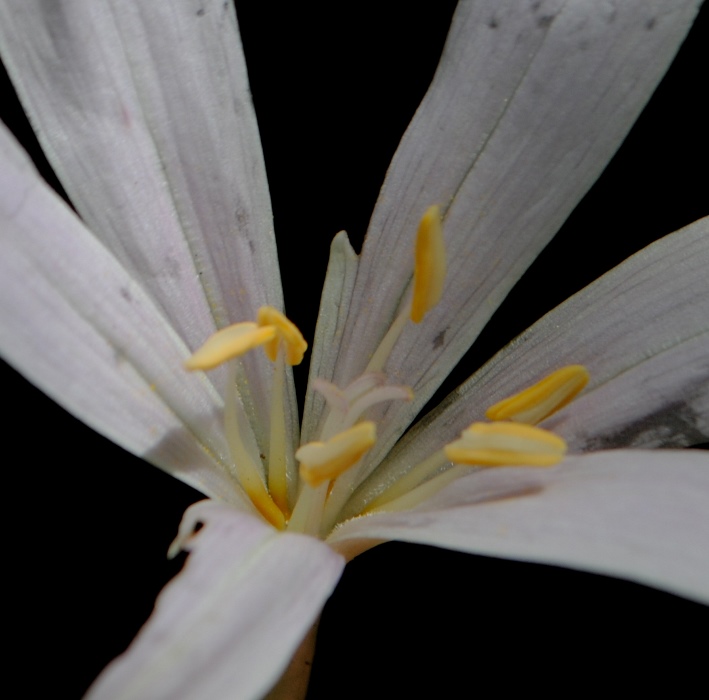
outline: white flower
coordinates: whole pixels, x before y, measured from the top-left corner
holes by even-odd
[[[11,360],[56,398],[107,435],[211,494],[238,504],[239,494],[197,449],[183,422],[218,456],[223,454],[220,402],[207,380],[179,373],[186,347],[195,349],[216,325],[239,319],[262,302],[279,303],[265,187],[247,104],[240,103],[236,120],[225,74],[240,61],[221,3],[173,9],[144,37],[136,7],[116,16],[120,40],[107,5],[71,3],[49,10],[29,1],[22,7],[0,6],[10,66],[72,200],[95,232],[110,236],[133,280],[40,188],[10,145],[3,149],[13,165],[4,169],[3,344]],[[355,288],[350,315],[365,327],[345,330],[345,349],[334,368],[334,378],[345,382],[360,373],[390,320],[411,270],[403,253],[422,208],[433,200],[449,203],[452,179],[469,168],[468,144],[485,143],[475,175],[458,192],[445,218],[452,267],[445,300],[416,334],[408,327],[385,368],[415,388],[416,400],[407,411],[389,412],[380,423],[380,438],[369,459],[374,466],[472,339],[515,279],[537,253],[605,163],[668,62],[692,11],[665,44],[658,39],[681,11],[658,17],[644,4],[643,34],[635,31],[640,8],[579,19],[584,3],[573,4],[553,21],[549,6],[528,14],[493,12],[482,3],[462,8],[484,11],[486,23],[476,22],[475,60],[465,60],[466,74],[440,80],[442,94],[428,103],[444,117],[431,132],[445,137],[421,137],[425,115],[415,123],[394,166],[360,268],[372,277]],[[588,393],[552,421],[577,450],[646,422],[649,412],[661,427],[625,443],[653,446],[658,441],[687,443],[706,433],[706,356],[697,333],[706,331],[705,224],[656,245],[546,320],[490,365],[468,395],[426,432],[410,436],[386,463],[383,478],[398,471],[405,450],[431,450],[454,438],[486,406],[569,360],[589,365],[594,381]],[[703,513],[704,458],[676,454],[670,478],[662,456],[643,455],[638,477],[638,456],[607,455],[570,461],[554,473],[478,472],[419,507],[422,516],[393,514],[352,521],[330,538],[344,548],[349,538],[411,539],[469,550],[562,563],[636,578],[699,598],[706,596],[706,571],[690,555],[702,552],[690,503]],[[251,536],[271,541],[276,586],[295,555],[303,584],[279,592],[277,609],[255,573],[242,591],[272,612],[282,648],[276,647],[267,616],[255,606],[259,634],[242,635],[236,623],[215,631],[236,638],[227,645],[253,673],[240,695],[259,694],[271,683],[336,580],[341,561],[314,540],[273,539],[267,527],[222,509],[197,540],[205,546],[193,556],[192,572],[212,542],[234,554]],[[270,368],[259,356],[245,360],[252,377],[254,427],[264,426]],[[222,235],[233,213],[222,204],[236,193],[239,225],[251,233],[233,261]],[[637,531],[628,512],[616,523],[619,493],[625,508],[673,503],[669,521],[655,516]],[[503,97],[481,96],[480,85],[507,91],[517,61],[523,78],[502,120],[489,113]],[[552,76],[587,70],[592,78],[567,102],[576,85]],[[689,417],[680,427],[665,418],[667,406],[680,402]],[[417,185],[405,163],[433,168]],[[465,87],[470,84],[481,113],[471,120]],[[588,25],[629,21],[631,26],[614,45],[620,30]],[[483,82],[497,50],[502,57],[500,74]],[[245,140],[250,156],[238,160],[234,132]],[[127,87],[136,74],[141,90],[116,93],[111,83]],[[328,374],[328,344],[320,346],[320,374]],[[206,297],[191,269],[193,255],[205,281]],[[580,532],[556,531],[559,523],[585,523]],[[147,46],[159,56],[160,74],[152,72]],[[578,479],[585,485],[583,505],[572,497]],[[605,523],[616,540],[594,540]],[[377,221],[388,218],[386,236],[376,239]],[[201,102],[184,111],[175,109],[196,94]],[[71,160],[76,144],[96,151]],[[485,494],[490,504],[460,509]],[[267,647],[272,664],[264,664],[258,639]],[[475,264],[463,265],[473,239]],[[504,34],[512,22],[523,22],[522,30]],[[456,122],[456,105],[465,103],[463,118]],[[471,129],[455,144],[449,134]],[[218,686],[220,665],[207,678]],[[190,252],[174,236],[185,232]],[[637,54],[629,37],[643,37]],[[469,64],[480,73],[467,84]],[[561,50],[546,34],[569,43]],[[62,55],[62,63],[51,64],[52,50]],[[36,23],[40,11],[49,15],[46,25]],[[48,256],[47,235],[58,236]],[[471,291],[471,272],[482,280]],[[126,42],[128,61],[117,60]],[[379,239],[385,254],[371,253]],[[209,632],[203,644],[221,642]],[[180,337],[161,320],[164,312]],[[642,94],[619,99],[625,89]],[[511,492],[526,497],[498,500]],[[146,112],[152,128],[141,128]],[[158,159],[148,137],[157,140]],[[213,39],[215,26],[225,43]],[[97,158],[103,147],[112,157]]]

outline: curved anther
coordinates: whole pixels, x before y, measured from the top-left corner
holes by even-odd
[[[537,383],[520,392],[497,403],[489,408],[486,412],[486,417],[492,421],[506,420],[533,425],[540,422],[562,408],[569,403],[581,392],[588,382],[590,376],[588,370],[582,365],[570,365],[561,368],[550,374]]]
[[[283,314],[272,306],[265,306],[258,309],[257,320],[259,326],[268,327],[275,327],[277,335],[270,342],[266,343],[264,349],[270,360],[275,362],[278,354],[279,344],[283,343],[286,349],[286,360],[289,365],[293,366],[301,363],[308,345],[298,328]]]

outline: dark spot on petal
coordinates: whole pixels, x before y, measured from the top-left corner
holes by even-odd
[[[446,329],[444,329],[434,337],[433,342],[433,349],[438,349],[443,346],[445,337]]]
[[[653,30],[656,25],[657,21],[655,17],[653,17],[646,21],[645,25],[645,29],[649,31]]]
[[[202,17],[200,16],[204,16],[205,12],[205,9],[203,8],[197,9],[196,16]]]
[[[487,24],[489,28],[494,29],[498,28],[499,27],[499,23],[498,19],[494,16],[489,19]]]
[[[248,228],[249,220],[249,216],[247,210],[242,207],[236,207],[235,214],[236,224],[239,230],[244,230]]]
[[[555,18],[555,15],[543,15],[537,18],[537,26],[540,28],[546,28],[550,26]]]
[[[126,300],[128,302],[132,302],[132,296],[128,288],[124,287],[121,287],[119,291],[122,298]]]
[[[583,451],[591,451],[624,447],[641,447],[646,448],[691,446],[705,442],[707,437],[700,428],[701,424],[700,418],[689,402],[682,401],[664,406],[656,412],[645,416],[635,422],[627,424],[615,432],[586,438]]]

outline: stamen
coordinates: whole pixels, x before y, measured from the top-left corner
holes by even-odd
[[[268,522],[280,529],[285,528],[285,517],[271,497],[267,490],[258,466],[257,447],[240,397],[237,391],[233,367],[232,366],[227,384],[224,413],[225,423],[225,432],[232,461],[232,467],[240,484],[255,506]]]
[[[376,425],[371,421],[364,421],[348,429],[337,434],[325,442],[312,442],[302,446],[296,451],[296,458],[301,462],[300,469],[300,476],[311,486],[316,487],[324,482],[335,478],[350,468],[372,447],[376,440]]]
[[[454,466],[434,476],[411,490],[391,499],[378,498],[367,505],[362,514],[371,514],[379,512],[390,512],[407,510],[411,509],[432,496],[444,487],[470,472],[469,466]],[[386,496],[390,494],[385,492]]]
[[[412,468],[405,474],[394,481],[383,491],[371,501],[367,505],[362,513],[367,513],[375,511],[415,490],[425,482],[440,474],[446,467],[450,467],[449,461],[443,450],[439,450]]]
[[[438,206],[434,205],[428,208],[422,218],[418,229],[415,253],[414,286],[410,318],[415,323],[420,323],[426,313],[430,310],[439,302],[442,295],[444,281],[446,273],[446,259],[440,211]]]
[[[508,420],[531,425],[535,425],[559,410],[573,400],[582,390],[586,385],[590,377],[588,370],[582,365],[570,365],[561,368],[546,377],[536,384],[515,395],[505,399],[490,407],[486,412],[486,417],[492,421]]]
[[[379,372],[385,365],[395,345],[409,320],[419,324],[427,312],[435,306],[441,298],[446,271],[445,248],[439,206],[433,205],[426,210],[419,225],[416,242],[412,300],[405,305],[393,322],[372,356],[365,371],[366,373]]]
[[[283,513],[287,515],[289,511],[288,494],[288,474],[286,436],[285,413],[285,361],[283,353],[279,353],[276,359],[271,392],[270,428],[269,435],[268,460],[268,488],[273,499]]]
[[[280,530],[285,529],[286,522],[284,514],[275,503],[262,483],[263,482],[247,482],[242,484],[245,491],[254,505],[267,521],[276,528]]]
[[[510,466],[552,466],[561,461],[566,451],[566,444],[564,440],[551,432],[528,425],[500,422],[490,424],[475,423],[463,432],[461,439],[445,446],[444,451],[447,458],[454,463],[493,467]]]
[[[381,371],[384,366],[409,319],[410,310],[409,312],[410,305],[407,305],[404,309],[393,322],[368,363],[365,373],[377,373]]]
[[[229,360],[242,355],[251,350],[272,340],[276,337],[276,329],[272,326],[261,326],[252,322],[242,322],[227,327],[216,332],[185,362],[185,367],[190,370],[207,370],[212,369]]]
[[[290,367],[301,363],[308,345],[297,327],[283,314],[273,307],[265,306],[258,310],[257,320],[259,326],[267,327],[271,326],[276,329],[277,336],[265,345],[265,351],[270,360],[275,362],[278,354],[279,343],[283,342],[286,348],[286,359]]]
[[[273,327],[277,335],[265,345],[264,349],[269,359],[275,363],[271,394],[270,426],[268,456],[268,485],[272,498],[284,513],[289,513],[288,494],[288,461],[285,416],[285,401],[286,385],[285,362],[292,366],[301,363],[308,346],[298,328],[283,314],[272,306],[265,306],[258,309],[257,320],[259,325],[265,327]]]

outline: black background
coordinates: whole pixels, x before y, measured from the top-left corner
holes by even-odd
[[[631,583],[549,567],[522,564],[394,543],[375,548],[350,564],[324,612],[309,698],[475,695],[483,685],[509,693],[532,685],[548,692],[569,692],[568,677],[583,689],[640,689],[665,679],[679,692],[685,683],[704,681],[705,657],[692,634],[706,634],[709,608]],[[79,697],[106,662],[125,648],[150,613],[155,596],[183,562],[167,562],[164,555],[186,506],[201,496],[93,433],[8,369],[4,372],[6,451],[6,555],[12,592],[5,602],[20,623],[8,632],[23,663],[16,665],[28,687],[50,689],[57,697]],[[288,2],[277,8],[253,0],[237,4],[272,193],[287,309],[307,337],[312,337],[330,238],[344,227],[358,249],[388,162],[434,71],[455,3],[442,1],[415,12],[409,3],[390,3],[385,14],[376,3],[332,4],[327,10]],[[450,381],[449,390],[537,317],[639,248],[707,213],[706,93],[708,14],[706,8],[673,66],[613,162],[555,239],[512,293]],[[11,88],[2,84],[3,116],[33,150],[17,106],[4,101]],[[305,248],[311,261],[305,270],[288,263]],[[296,379],[303,388],[304,370]]]

